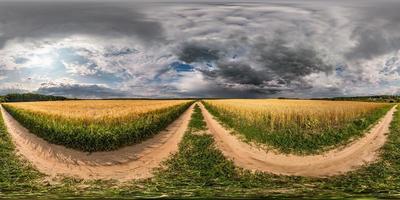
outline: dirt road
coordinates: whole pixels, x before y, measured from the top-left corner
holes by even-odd
[[[167,158],[172,153],[178,151],[178,145],[182,138],[187,128],[193,109],[193,105],[187,110],[181,116],[164,130],[153,137],[146,140],[141,143],[125,147],[115,151],[103,152],[95,152],[90,154],[50,143],[31,133],[17,122],[14,118],[1,107],[1,111],[8,131],[9,132],[16,147],[17,153],[32,163],[39,171],[52,177],[62,175],[87,179],[114,179],[123,181],[133,179],[139,179],[151,177],[153,169],[159,166],[161,162]]]
[[[394,107],[363,137],[351,143],[345,147],[334,149],[320,155],[303,156],[280,154],[279,152],[269,151],[254,147],[247,143],[243,142],[223,127],[220,123],[216,121],[210,113],[201,105],[202,111],[210,131],[214,135],[217,145],[222,151],[225,156],[233,160],[237,166],[255,171],[262,171],[276,174],[321,177],[336,175],[341,174],[356,169],[365,164],[375,161],[379,155],[379,150],[385,143],[394,112],[396,108]]]

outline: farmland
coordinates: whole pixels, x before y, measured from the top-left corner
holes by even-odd
[[[396,112],[388,141],[382,149],[382,157],[375,163],[345,174],[328,178],[289,176],[284,176],[261,172],[254,173],[249,170],[236,166],[230,159],[226,158],[218,147],[212,134],[207,133],[208,129],[199,106],[196,105],[186,132],[179,145],[179,151],[175,153],[156,170],[153,178],[122,183],[106,180],[84,180],[66,177],[53,183],[44,180],[45,175],[41,174],[29,165],[19,159],[14,153],[15,149],[0,117],[0,153],[7,166],[0,175],[0,198],[2,193],[19,196],[30,193],[37,195],[49,195],[65,197],[66,194],[74,194],[79,196],[94,197],[106,196],[119,198],[148,197],[167,195],[172,198],[185,196],[190,197],[200,196],[207,197],[224,197],[228,198],[241,197],[282,196],[313,195],[322,198],[326,195],[331,196],[359,196],[372,191],[381,191],[379,195],[387,195],[398,190],[400,165],[398,161],[399,147],[399,132],[400,112]],[[83,117],[89,124],[97,121],[103,123],[118,123],[113,115],[108,114],[122,103],[111,101],[115,105],[107,107],[105,101],[91,101],[79,103],[79,101],[71,101],[71,110],[60,111],[67,107],[57,107],[59,103],[65,104],[69,102],[49,102],[9,104],[5,105],[19,111],[38,113],[57,119],[79,119]],[[138,100],[135,105],[148,106],[156,110],[167,108],[171,110],[175,106],[190,104],[190,101],[168,102],[154,102],[157,106],[147,101],[140,105]],[[391,106],[387,104],[366,104],[359,107],[364,109],[371,105],[371,111],[382,109],[382,113]],[[118,116],[125,112],[127,118],[134,112],[126,101],[122,112],[113,111]],[[354,114],[348,117],[364,117],[375,112],[358,110],[358,115]],[[260,104],[242,103],[246,100],[229,100],[241,102],[244,107]],[[335,106],[350,111],[349,107],[344,108],[334,104],[329,104],[330,107]],[[138,111],[135,113],[148,114],[148,111]],[[320,102],[312,101],[321,108]],[[212,102],[206,100],[208,108]],[[306,109],[302,113],[310,112]],[[87,112],[78,112],[86,109]],[[343,102],[331,102],[338,104]],[[351,105],[353,109],[358,107]]]
[[[339,145],[348,143],[352,139],[362,136],[368,127],[373,124],[387,112],[391,105],[382,103],[352,102],[340,101],[336,102],[330,101],[294,100],[237,100],[206,100],[204,103],[208,110],[222,122],[229,127],[234,129],[236,133],[239,133],[245,140],[267,145],[286,153],[305,154],[317,153]]]
[[[184,100],[150,100],[146,101],[136,100],[114,100],[112,101],[100,100],[86,101],[40,102],[18,103],[9,103],[3,104],[4,108],[16,119],[24,126],[37,135],[52,143],[57,144],[76,149],[89,152],[114,150],[123,146],[139,142],[146,138],[155,134],[164,128],[183,113],[189,106],[193,102]]]

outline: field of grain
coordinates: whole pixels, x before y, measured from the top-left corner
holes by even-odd
[[[210,112],[226,125],[232,128],[238,133],[244,136],[246,140],[268,145],[287,153],[297,153],[301,154],[316,153],[334,146],[348,142],[352,138],[359,137],[365,132],[367,128],[385,114],[391,106],[390,104],[361,102],[339,101],[294,100],[281,100],[273,99],[265,100],[261,99],[257,100],[231,99],[233,100],[208,100],[204,101],[205,105]]]
[[[4,107],[11,115],[32,132],[50,142],[85,151],[94,151],[113,150],[123,146],[138,142],[160,131],[177,118],[188,108],[192,101],[184,100],[84,100],[82,101],[64,101],[42,102],[10,103],[3,104]]]

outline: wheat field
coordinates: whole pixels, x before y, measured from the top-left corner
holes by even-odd
[[[142,115],[150,112],[175,106],[190,102],[189,100],[80,100],[78,101],[57,101],[37,102],[7,103],[4,105],[9,105],[16,108],[52,116],[65,118],[76,119],[87,122],[92,121],[103,121],[109,123],[113,121],[123,121],[132,120]]]
[[[390,105],[385,103],[356,102],[352,101],[338,101],[304,100],[256,99],[249,100],[243,99],[230,99],[228,100],[208,100],[204,101],[207,108],[221,121],[242,135],[248,140],[270,145],[286,152],[299,153],[305,153],[316,152],[327,147],[347,142],[350,138],[362,135],[366,128],[370,125],[375,122],[389,109]]]
[[[182,114],[192,103],[192,101],[186,100],[81,100],[77,101],[30,102],[24,103],[6,103],[2,105],[12,116],[33,133],[52,143],[63,145],[67,147],[89,152],[114,150],[130,144],[139,142],[157,133],[165,128]]]

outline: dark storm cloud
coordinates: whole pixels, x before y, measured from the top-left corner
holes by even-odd
[[[202,62],[206,61],[206,62],[218,60],[219,58],[219,51],[208,46],[203,44],[191,43],[185,43],[184,45],[183,43],[183,47],[178,53],[178,58],[183,61],[188,63],[197,62]]]
[[[282,91],[278,89],[268,88],[252,88],[246,87],[238,88],[231,85],[223,84],[221,85],[217,83],[216,84],[212,84],[210,85],[206,88],[202,88],[185,92],[175,93],[178,95],[184,97],[194,97],[217,98],[256,98],[267,97],[278,93]]]
[[[333,69],[333,67],[329,65],[324,63],[322,59],[318,57],[317,52],[311,47],[300,46],[298,47],[288,47],[284,40],[276,39],[271,42],[265,43],[258,43],[253,50],[253,54],[255,55],[255,60],[261,64],[266,71],[265,74],[269,71],[274,74],[278,76],[279,79],[282,79],[289,83],[292,81],[301,80],[303,77],[312,73],[325,72],[330,73]]]
[[[347,59],[357,59],[361,58],[366,59],[373,59],[374,57],[389,53],[400,49],[400,23],[399,25],[400,17],[399,12],[400,8],[400,4],[392,2],[374,2],[362,7],[355,7],[354,11],[358,14],[354,18],[355,27],[351,37],[357,41],[357,45],[346,54]]]
[[[247,87],[240,87],[247,84],[250,92],[257,92],[261,94],[274,94],[280,91],[310,89],[311,87],[303,78],[308,75],[321,72],[328,73],[332,73],[333,69],[331,65],[327,64],[318,56],[316,51],[310,47],[301,46],[295,47],[288,47],[285,41],[278,39],[268,42],[259,42],[252,47],[252,60],[239,61],[223,58],[216,61],[216,68],[211,70],[200,69],[200,71],[210,79],[214,79],[222,80],[223,83],[219,84],[222,90],[229,88],[240,88],[236,91],[241,91]]]
[[[375,29],[369,30],[365,28],[360,28],[355,31],[356,36],[357,40],[357,46],[351,51],[345,55],[349,59],[356,59],[360,58],[369,59],[373,59],[374,57],[382,55],[400,49],[400,37],[390,37],[392,36],[387,37],[385,33],[383,33],[379,30]]]
[[[327,87],[323,87],[325,88],[315,88],[298,90],[294,90],[282,91],[276,94],[275,96],[280,97],[286,97],[305,98],[329,98],[334,97],[349,96],[353,96],[351,95],[346,95],[343,90],[342,88],[338,88],[332,87],[334,88]],[[366,95],[368,94],[363,94]]]
[[[42,94],[55,95],[71,97],[86,98],[94,98],[92,97],[101,98],[108,98],[125,97],[127,96],[126,92],[124,92],[99,85],[94,85],[96,84],[91,85],[71,84],[62,84],[54,85],[56,84],[47,85],[49,84],[44,84],[43,86],[39,88],[36,92]]]
[[[271,78],[267,72],[263,71],[258,71],[254,70],[251,66],[245,63],[238,62],[234,62],[230,61],[232,62],[221,62],[217,64],[218,68],[217,70],[209,71],[202,71],[206,74],[211,77],[221,77],[226,80],[232,83],[245,84],[258,85],[262,85],[265,81],[269,81],[272,79]]]
[[[163,28],[158,22],[150,20],[143,14],[137,11],[139,6],[135,6],[135,4],[121,3],[116,4],[101,2],[11,2],[0,2],[0,49],[5,42],[11,39],[18,38],[22,39],[29,38],[35,38],[62,37],[77,33],[84,34],[90,34],[109,37],[119,37],[120,35],[129,36],[135,36],[144,41],[159,41],[163,39]]]

